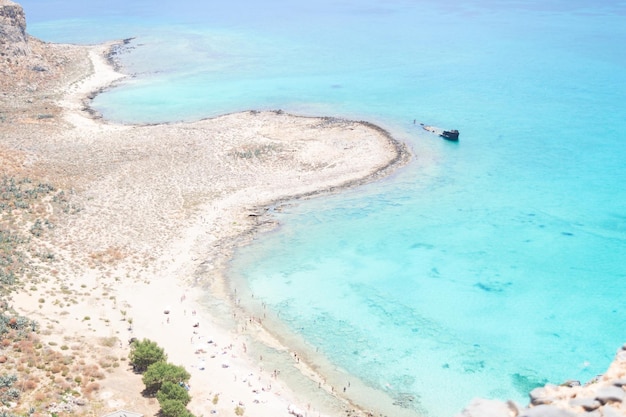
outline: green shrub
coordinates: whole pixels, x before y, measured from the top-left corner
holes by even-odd
[[[131,364],[136,372],[143,372],[151,365],[158,362],[165,362],[168,356],[164,353],[164,349],[158,346],[157,343],[148,339],[144,339],[141,341],[136,341],[132,343],[129,358]]]
[[[20,340],[26,338],[32,332],[37,331],[37,323],[33,320],[31,320],[26,317],[17,315],[13,316],[9,316],[5,314],[0,314],[0,336],[12,330],[15,332],[14,337],[15,340]],[[0,305],[4,305],[7,303],[0,299]],[[11,308],[10,312],[14,312]]]
[[[185,369],[185,368],[164,362],[157,362],[150,365],[145,372],[142,379],[146,388],[146,393],[155,393],[160,390],[163,383],[168,382],[175,384],[182,382],[184,383],[188,382],[190,375]]]
[[[179,401],[175,400],[166,400],[162,403],[160,403],[161,409],[161,414],[165,417],[193,417],[193,414],[189,412],[186,408],[184,404]]]
[[[10,402],[15,401],[19,398],[21,393],[19,389],[18,389],[13,386],[17,379],[17,375],[2,375],[0,378],[0,403],[6,405]]]
[[[159,404],[167,400],[173,400],[180,401],[183,405],[187,405],[191,399],[190,395],[184,387],[178,384],[168,381],[162,383],[160,390],[157,393],[157,399],[159,402]]]

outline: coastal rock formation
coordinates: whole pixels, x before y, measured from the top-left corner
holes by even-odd
[[[569,381],[561,385],[548,385],[535,389],[529,393],[530,404],[524,408],[511,403],[481,399],[476,399],[461,412],[457,417],[573,417],[581,416],[606,417],[626,417],[626,343],[618,351],[614,360],[606,372],[586,384],[582,385],[576,381]]]
[[[52,121],[54,116],[60,111],[57,102],[66,94],[68,84],[80,78],[91,66],[88,56],[88,47],[79,45],[67,45],[47,43],[29,35],[26,31],[26,18],[22,6],[10,0],[0,0],[0,122],[5,133],[12,123],[39,120]],[[5,161],[0,159],[0,164]]]
[[[26,32],[26,20],[23,8],[19,5],[9,0],[0,0],[0,56],[2,60],[9,60],[16,57],[25,56],[29,53],[28,36]]]

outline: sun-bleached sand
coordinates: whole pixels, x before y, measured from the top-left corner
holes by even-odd
[[[263,213],[269,204],[333,192],[381,178],[410,160],[406,147],[372,124],[332,118],[297,117],[280,111],[236,113],[196,122],[140,126],[118,125],[101,120],[87,108],[90,96],[122,78],[105,59],[113,44],[89,47],[45,44],[32,39],[31,45],[47,63],[58,62],[34,79],[15,81],[23,87],[4,97],[1,154],[4,170],[24,175],[32,175],[67,191],[69,209],[63,214],[48,207],[56,227],[36,242],[55,257],[51,266],[42,264],[35,284],[12,296],[15,309],[41,322],[45,339],[88,350],[106,338],[118,340],[109,350],[122,358],[128,355],[130,337],[152,339],[165,349],[171,363],[184,366],[191,374],[189,410],[196,415],[234,415],[236,406],[245,408],[245,415],[284,416],[301,411],[307,415],[363,414],[356,405],[345,399],[309,364],[294,355],[253,318],[232,303],[231,289],[222,272],[234,248],[249,241],[257,230],[274,227],[272,219]],[[105,377],[98,395],[102,413],[122,409],[153,415],[159,408],[155,399],[142,396],[141,377],[123,365]],[[263,357],[251,357],[251,343],[263,343],[283,355],[284,361],[267,363]],[[202,302],[207,293],[219,303],[230,323],[213,317]],[[310,381],[316,393],[299,384],[298,379]]]

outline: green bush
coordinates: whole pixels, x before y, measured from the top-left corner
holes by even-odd
[[[154,342],[148,339],[144,339],[141,341],[136,341],[132,343],[129,358],[131,364],[136,372],[144,372],[151,365],[158,362],[165,362],[168,356],[164,353],[164,349],[160,347]]]
[[[189,394],[185,388],[179,384],[174,383],[169,381],[166,381],[161,384],[161,387],[156,396],[160,404],[167,400],[174,400],[179,401],[186,406],[190,402],[191,398]]]
[[[1,336],[11,331],[15,332],[13,336],[14,340],[20,340],[29,336],[29,334],[37,330],[37,323],[33,320],[31,320],[26,317],[15,314],[14,316],[8,316],[5,314],[0,314],[0,336]],[[0,306],[8,305],[4,300],[0,300]],[[13,312],[13,309],[6,307],[4,309]]]
[[[160,403],[162,416],[167,417],[193,417],[193,414],[187,410],[184,404],[179,401],[175,400],[166,400],[162,403]]]
[[[20,390],[14,387],[14,383],[18,380],[16,375],[5,375],[7,374],[0,376],[0,404],[8,405],[10,401],[15,401],[19,398],[21,393]]]
[[[150,365],[145,372],[142,379],[146,389],[147,393],[155,393],[160,390],[163,383],[168,382],[175,384],[182,382],[184,383],[188,382],[190,375],[185,369],[185,368],[164,362],[157,362]]]

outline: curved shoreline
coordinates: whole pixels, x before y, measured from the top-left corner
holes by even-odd
[[[394,150],[395,157],[366,176],[350,180],[338,185],[333,185],[305,192],[291,194],[287,191],[283,195],[254,207],[253,212],[263,211],[264,215],[250,214],[256,220],[244,230],[226,241],[218,242],[222,249],[219,258],[214,260],[222,280],[221,285],[228,286],[228,280],[225,275],[227,267],[236,249],[251,242],[259,233],[268,231],[278,226],[269,215],[270,208],[284,204],[334,193],[364,185],[385,177],[410,161],[411,154],[405,144],[397,140],[386,130],[379,126],[367,121],[355,121],[332,117],[301,116],[283,112],[282,110],[273,110],[272,112],[294,118],[302,118],[333,123],[358,124],[378,132]],[[343,407],[343,411],[350,415],[365,415],[370,416],[375,414],[386,415],[390,412],[397,416],[414,416],[414,412],[405,413],[393,406],[393,398],[387,398],[388,405],[379,409],[371,407],[363,407],[339,392],[335,392],[331,384],[323,384],[328,377],[318,371],[320,364],[300,362],[301,356],[297,361],[301,377],[316,383],[331,397],[338,403],[331,407]],[[266,334],[261,338],[252,336],[250,342],[262,344],[266,348],[273,350],[279,355],[281,351],[291,351],[290,346],[277,342],[284,339],[261,324],[259,319],[259,330]],[[85,96],[83,100],[86,106],[86,110],[94,120],[111,123],[90,106],[93,99],[99,94],[115,86],[115,82],[123,80],[123,76]],[[236,293],[227,292],[222,301],[230,300],[230,311],[239,312],[245,318],[237,320],[235,326],[239,326],[241,320],[246,321],[245,313],[251,313],[236,302]],[[128,40],[124,40],[119,43],[111,45],[105,57],[116,73],[122,69],[111,57],[111,49],[117,45],[128,44]],[[218,116],[197,120],[200,122],[235,114],[245,113],[258,114],[256,109],[247,111],[222,114]],[[165,123],[135,124],[124,126],[169,126],[187,122],[163,122]],[[373,392],[352,376],[353,381],[371,396]],[[267,341],[268,336],[279,345],[271,346]],[[310,393],[302,392],[305,397],[309,397]],[[294,388],[288,383],[289,388]]]
[[[319,397],[321,391],[323,396],[333,397],[335,401],[321,400],[330,404],[332,408],[325,412],[340,411],[348,416],[393,415],[399,417],[419,417],[413,410],[397,406],[394,399],[383,392],[368,386],[355,376],[336,372],[332,375],[327,372],[336,367],[323,356],[310,360],[312,351],[307,354],[303,344],[297,347],[289,343],[285,343],[286,335],[295,336],[281,324],[282,331],[276,330],[276,326],[267,327],[260,318],[260,311],[241,303],[240,287],[233,288],[226,274],[228,266],[238,248],[249,245],[259,234],[271,232],[281,225],[273,219],[272,210],[286,204],[296,204],[300,201],[336,193],[364,185],[386,177],[408,162],[411,156],[404,144],[394,139],[388,131],[369,122],[361,121],[355,122],[341,119],[342,122],[357,123],[376,130],[381,133],[396,150],[396,157],[387,164],[367,176],[338,185],[303,193],[283,196],[249,209],[249,217],[253,221],[245,231],[217,243],[222,248],[218,257],[208,259],[200,265],[196,271],[193,285],[204,288],[219,300],[228,302],[229,315],[223,314],[222,320],[228,321],[227,316],[232,314],[238,318],[232,320],[230,326],[246,328],[240,332],[252,339],[247,341],[249,350],[256,343],[263,347],[255,349],[262,352],[264,363],[281,361],[289,361],[291,365],[299,369],[298,375],[291,374],[286,382],[293,390],[295,385],[303,386],[302,379],[310,381],[309,388],[318,392],[313,397]],[[340,385],[337,375],[345,376],[352,383],[351,397],[333,388]],[[257,327],[251,332],[247,330],[246,321],[258,318]],[[305,392],[295,388],[307,398],[312,397],[312,391]],[[211,315],[219,315],[218,311],[209,309]],[[371,403],[373,398],[381,402],[375,406]],[[300,116],[289,116],[319,119],[313,116]],[[335,119],[325,117],[321,119]]]
[[[88,106],[92,98],[122,77],[104,58],[114,43],[88,47],[43,44],[51,56],[73,52],[66,65],[74,65],[69,76],[53,71],[44,75],[58,77],[59,81],[36,93],[54,100],[59,109],[41,121],[15,116],[13,135],[6,146],[26,148],[40,173],[75,191],[73,199],[83,208],[77,215],[62,217],[50,241],[61,262],[38,290],[21,293],[15,297],[16,308],[50,326],[52,338],[88,340],[88,345],[105,336],[150,338],[163,346],[172,361],[183,364],[191,372],[192,398],[189,409],[199,415],[232,406],[213,403],[210,399],[217,394],[246,404],[254,414],[264,416],[287,415],[287,405],[294,404],[323,416],[347,412],[354,416],[369,414],[330,389],[319,409],[310,399],[310,393],[293,390],[285,379],[257,370],[260,363],[247,355],[245,342],[250,335],[220,326],[204,309],[202,301],[205,284],[225,303],[232,298],[225,290],[223,268],[235,249],[272,223],[255,214],[269,206],[340,191],[380,179],[409,161],[411,152],[385,130],[370,123],[340,119],[286,115],[282,111],[233,113],[199,121],[146,125],[120,125],[104,120]],[[155,412],[155,405],[140,397],[141,381],[120,369],[117,382],[103,383],[103,403],[112,410],[124,404],[144,412]],[[184,341],[202,339],[211,337],[212,358],[227,354],[232,362],[228,369],[206,359],[211,375],[225,373],[235,380],[208,381],[193,363],[198,357]],[[56,306],[38,304],[40,297],[67,283],[95,289],[62,312]],[[109,320],[108,313],[123,308],[125,317],[132,317],[132,325]],[[202,333],[189,325],[189,311],[195,311],[194,320],[202,320]],[[262,383],[273,386],[262,401],[255,402]],[[241,374],[258,374],[258,380],[241,387]],[[116,295],[104,301],[96,295],[98,287]],[[111,352],[127,356],[127,347],[122,343]],[[137,387],[134,394],[120,391],[119,384]],[[165,322],[161,307],[174,304]],[[76,319],[89,316],[101,318],[87,323]],[[206,141],[205,136],[215,136],[218,141]],[[310,379],[311,366],[302,376]],[[285,370],[294,364],[284,362]]]
[[[234,236],[215,243],[221,247],[218,257],[210,257],[196,269],[193,285],[208,290],[219,300],[228,302],[229,313],[237,316],[231,325],[238,328],[252,317],[258,317],[258,311],[242,305],[238,300],[237,288],[228,290],[230,282],[226,276],[227,265],[232,259],[236,250],[251,243],[260,233],[266,233],[275,230],[279,225],[271,214],[272,209],[283,205],[336,193],[371,183],[386,177],[409,162],[411,155],[404,143],[398,141],[385,129],[366,121],[353,121],[321,116],[322,120],[331,119],[346,123],[357,123],[380,132],[395,150],[397,156],[367,176],[341,184],[302,193],[281,196],[248,209],[251,222],[246,229]],[[262,345],[266,349],[263,355],[266,365],[270,355],[274,354],[274,360],[290,361],[292,365],[299,369],[299,376],[291,375],[286,384],[293,390],[299,379],[304,378],[323,391],[323,395],[331,396],[335,401],[324,400],[333,407],[325,412],[340,411],[348,416],[393,415],[399,417],[411,417],[420,416],[413,411],[396,406],[394,399],[381,391],[369,387],[354,376],[349,376],[353,387],[352,392],[357,392],[355,401],[334,388],[335,384],[326,380],[338,380],[320,371],[321,367],[329,370],[334,366],[325,358],[321,358],[322,363],[316,360],[309,362],[303,349],[284,343],[285,335],[290,331],[276,333],[265,325],[259,319],[257,328],[252,331],[256,336],[245,330],[240,333],[253,339],[248,339],[248,350],[255,343]],[[371,404],[372,397],[384,402],[377,407]],[[314,116],[300,116],[287,114],[291,117],[314,119],[321,119]],[[295,389],[296,393],[300,392],[307,399],[312,393]],[[299,352],[297,362],[291,352]],[[216,311],[209,308],[210,314],[216,315]],[[206,283],[207,275],[213,275]],[[206,269],[207,263],[212,271]],[[222,320],[226,319],[227,315],[223,315]],[[209,281],[217,279],[217,283]]]

